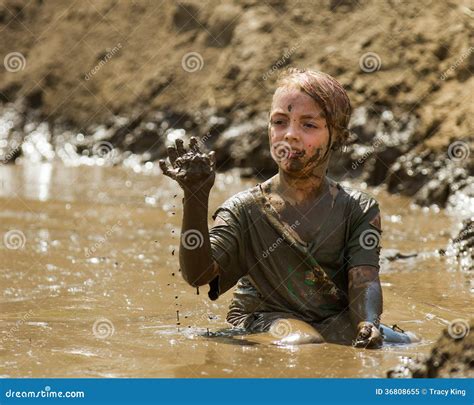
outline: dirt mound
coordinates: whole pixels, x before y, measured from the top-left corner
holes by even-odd
[[[472,330],[474,323],[472,320],[469,322],[460,319],[452,322],[449,327],[442,331],[442,335],[434,345],[430,355],[426,360],[421,358],[415,359],[407,358],[403,359],[403,363],[388,371],[386,377],[393,378],[474,378],[474,337]]]
[[[253,175],[268,173],[275,169],[268,152],[265,121],[278,70],[290,65],[311,67],[333,74],[348,90],[356,111],[352,124],[354,136],[346,154],[335,157],[331,170],[340,177],[362,175],[372,186],[388,182],[389,190],[415,196],[419,203],[445,205],[451,195],[464,187],[473,173],[472,161],[469,157],[474,145],[472,117],[474,50],[472,46],[473,12],[463,0],[444,2],[363,2],[343,0],[322,3],[275,0],[260,2],[255,0],[162,2],[107,0],[69,4],[59,1],[0,0],[1,55],[4,65],[0,72],[0,100],[14,105],[24,125],[16,126],[17,137],[26,132],[25,125],[46,120],[51,139],[67,130],[83,133],[86,138],[97,133],[98,126],[105,125],[100,139],[107,139],[116,147],[134,153],[148,152],[146,159],[162,157],[169,130],[184,127],[187,135],[199,135],[208,147],[216,147],[221,168],[236,166],[249,169]],[[16,130],[10,124],[1,137],[9,139]]]

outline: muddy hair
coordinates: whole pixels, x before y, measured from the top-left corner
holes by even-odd
[[[277,82],[277,88],[294,86],[307,94],[315,100],[322,110],[328,126],[330,138],[332,145],[331,149],[336,150],[342,148],[347,142],[350,132],[348,128],[349,122],[352,112],[352,107],[348,96],[342,85],[333,77],[325,73],[314,70],[295,68],[289,68],[281,73]]]

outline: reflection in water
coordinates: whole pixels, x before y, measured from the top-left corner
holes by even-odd
[[[36,200],[45,201],[49,199],[49,191],[53,167],[52,163],[41,163],[37,164],[34,163],[23,166],[23,177],[24,193],[26,198]]]
[[[2,313],[0,351],[1,375],[16,377],[347,377],[355,376],[380,377],[403,356],[428,353],[430,345],[450,320],[468,317],[472,302],[467,279],[452,260],[434,253],[447,244],[454,220],[441,210],[433,221],[434,211],[410,207],[410,200],[372,189],[382,208],[385,229],[382,245],[385,251],[417,252],[418,256],[396,261],[383,260],[381,272],[385,300],[383,321],[417,333],[423,337],[423,343],[409,347],[387,346],[378,351],[367,351],[329,344],[282,347],[246,344],[222,333],[216,337],[216,331],[226,328],[225,317],[231,294],[227,293],[216,302],[208,301],[205,287],[199,295],[181,279],[177,257],[181,216],[181,193],[170,180],[157,175],[152,166],[147,173],[108,167],[65,167],[60,165],[35,163],[27,166],[0,165],[1,238],[9,231],[21,232],[25,239],[23,248],[13,249],[0,242],[0,276]],[[212,211],[231,195],[256,183],[250,180],[242,181],[233,172],[219,175],[210,202]]]

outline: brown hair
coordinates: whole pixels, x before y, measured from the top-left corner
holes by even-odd
[[[352,109],[349,98],[344,88],[336,79],[329,75],[319,71],[295,68],[289,68],[281,74],[277,82],[277,88],[294,86],[307,94],[315,100],[323,111],[324,116],[328,125],[330,140],[333,144],[332,149],[335,150],[345,145],[349,136],[349,131],[348,127]]]

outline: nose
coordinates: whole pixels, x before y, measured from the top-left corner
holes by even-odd
[[[284,140],[289,143],[291,142],[289,141],[299,141],[300,137],[299,134],[299,130],[298,126],[294,121],[290,121],[286,129],[286,134],[285,132]]]

